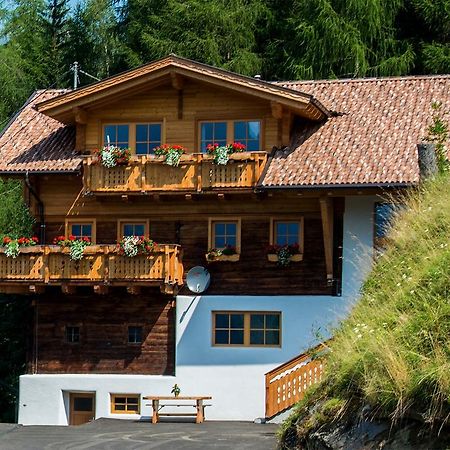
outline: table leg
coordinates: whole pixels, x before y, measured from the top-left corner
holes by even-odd
[[[201,400],[197,400],[197,410],[196,423],[202,423],[204,420],[204,413],[203,400],[199,399]]]
[[[159,407],[159,400],[152,400],[152,409],[153,407],[152,422],[153,424],[158,423],[159,419],[159,413],[158,415]]]

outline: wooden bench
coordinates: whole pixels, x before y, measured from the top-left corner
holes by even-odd
[[[204,410],[205,406],[203,401],[213,399],[209,396],[188,396],[184,397],[178,396],[179,397],[169,396],[144,396],[143,399],[152,401],[152,407],[153,411],[152,416],[152,423],[158,423],[161,416],[169,417],[174,416],[192,416],[196,417],[196,423],[202,423],[205,417]],[[168,406],[171,407],[192,407],[196,408],[196,412],[176,413],[160,413],[161,409]],[[194,401],[194,403],[171,403],[174,401]],[[167,401],[168,403],[161,404],[160,401]]]

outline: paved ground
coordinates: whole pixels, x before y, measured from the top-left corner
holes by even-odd
[[[277,425],[271,424],[262,425],[243,422],[208,422],[198,425],[191,423],[161,423],[154,425],[147,422],[136,422],[125,420],[101,419],[91,423],[76,427],[44,426],[24,426],[0,424],[0,450],[67,450],[96,449],[126,450],[130,449],[183,450],[229,449],[238,450],[274,450],[276,446],[276,436]]]

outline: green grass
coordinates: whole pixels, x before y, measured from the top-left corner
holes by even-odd
[[[443,176],[427,183],[419,189],[408,194],[405,209],[396,218],[389,236],[389,245],[383,256],[379,258],[363,287],[362,296],[350,315],[334,333],[335,337],[326,359],[326,374],[323,384],[311,391],[284,426],[284,434],[295,424],[298,434],[303,435],[336,417],[350,414],[369,404],[372,416],[387,418],[394,423],[406,418],[413,418],[436,431],[449,424],[450,410],[450,179]]]

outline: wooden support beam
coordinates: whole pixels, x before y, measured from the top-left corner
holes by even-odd
[[[80,152],[84,152],[86,149],[86,126],[87,125],[78,123],[77,122],[76,127],[76,128],[75,149]]]
[[[182,120],[183,118],[183,113],[184,99],[183,90],[178,90],[178,95],[177,110],[177,114],[178,120]]]
[[[75,118],[75,122],[78,124],[86,125],[88,122],[88,115],[86,111],[83,108],[79,107],[75,107],[74,106],[73,111]]]
[[[283,118],[283,108],[281,104],[277,102],[272,101],[271,104],[272,117],[279,120]]]
[[[62,293],[65,294],[72,294],[72,295],[76,293],[76,286],[71,284],[63,283],[61,286]]]
[[[180,91],[184,88],[184,84],[185,78],[181,75],[175,72],[171,72],[171,79],[172,87],[177,90]]]
[[[289,111],[285,112],[283,112],[282,125],[282,134],[281,141],[282,139],[281,145],[286,145],[287,147],[290,143],[291,135],[291,131],[293,119],[292,113]]]
[[[127,286],[127,292],[131,295],[139,295],[141,292],[141,287],[139,286]]]
[[[45,291],[45,286],[41,285],[29,285],[29,292],[33,294],[43,294]]]
[[[330,285],[333,279],[333,199],[329,197],[321,197],[319,201],[320,201],[320,206],[322,222],[325,255],[325,259],[327,276],[327,280]]]
[[[106,295],[108,292],[108,286],[101,284],[103,285],[94,285],[93,289],[95,294],[102,295]]]

